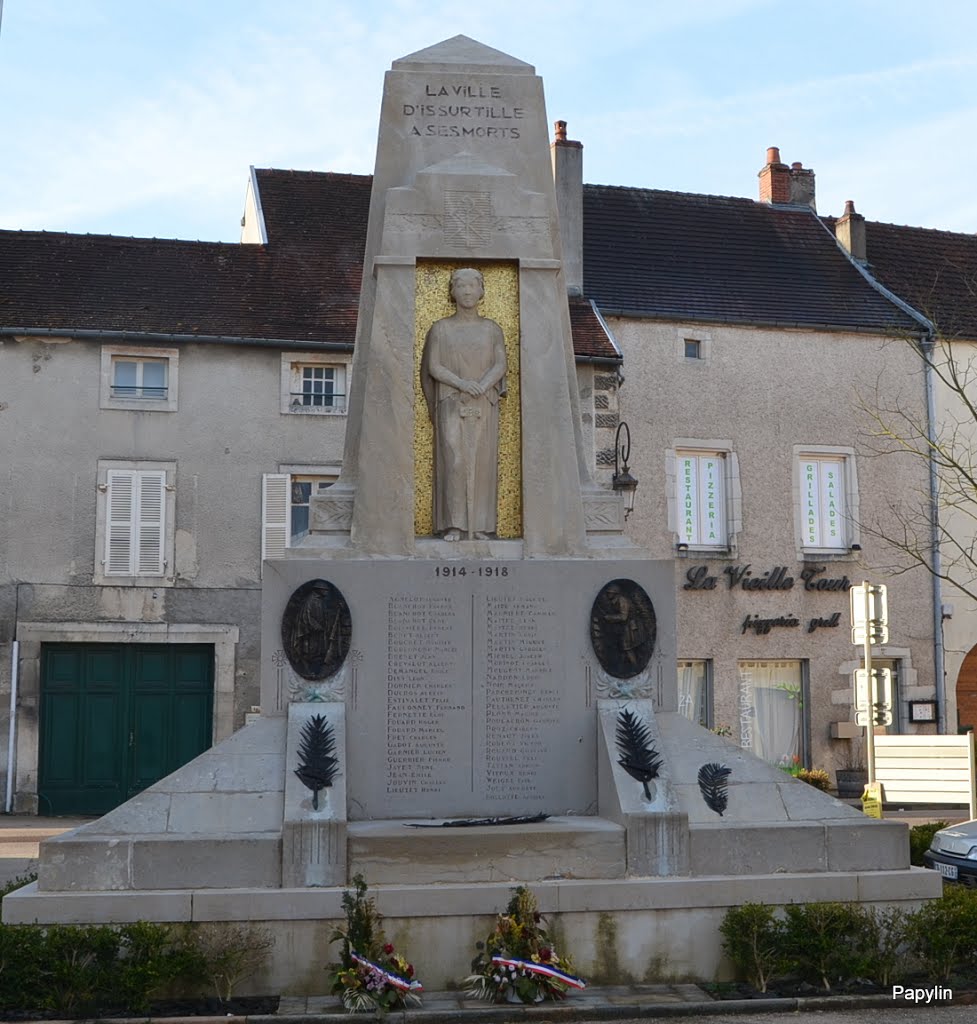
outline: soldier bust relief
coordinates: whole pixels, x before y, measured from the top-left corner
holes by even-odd
[[[468,268],[453,271],[450,288],[457,309],[453,315],[434,322],[427,334],[421,364],[421,381],[434,431],[433,511],[434,533],[449,541],[490,537],[496,533],[497,523],[499,399],[505,392],[506,357],[502,330],[498,323],[478,314],[478,304],[484,294],[484,282],[480,271]]]

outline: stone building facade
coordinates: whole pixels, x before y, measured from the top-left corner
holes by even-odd
[[[241,245],[0,231],[0,409],[7,504],[0,522],[0,771],[8,778],[8,810],[44,812],[103,811],[242,724],[258,703],[260,561],[306,529],[309,496],[335,479],[340,467],[371,178],[310,172],[255,171],[247,194]],[[598,483],[612,483],[617,425],[628,422],[633,442],[631,470],[641,482],[628,530],[656,558],[673,560],[679,612],[680,679],[687,713],[769,758],[832,768],[857,755],[853,678],[860,651],[849,642],[847,585],[867,577],[890,584],[891,644],[877,652],[895,672],[894,729],[927,729],[908,720],[909,701],[935,697],[932,591],[923,571],[885,577],[892,556],[861,525],[884,520],[893,497],[925,485],[925,471],[910,460],[882,465],[867,454],[859,403],[882,374],[891,392],[913,408],[926,408],[911,350],[892,344],[919,324],[861,274],[813,210],[813,174],[769,154],[762,202],[582,185],[582,148],[562,131],[553,145],[583,424]],[[15,719],[13,757],[7,747],[10,707]]]

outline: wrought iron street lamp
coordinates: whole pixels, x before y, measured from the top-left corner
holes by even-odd
[[[623,493],[625,508],[625,521],[634,508],[635,494],[639,481],[629,472],[628,461],[630,457],[631,445],[630,430],[626,422],[622,420],[618,425],[615,437],[615,469],[612,481],[613,490]]]

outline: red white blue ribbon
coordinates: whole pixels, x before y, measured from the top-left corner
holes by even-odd
[[[418,980],[409,981],[384,969],[375,963],[361,956],[351,949],[350,956],[352,960],[376,973],[388,984],[401,991],[408,992],[417,992],[423,990],[423,986]]]
[[[551,978],[567,986],[578,989],[586,988],[586,982],[546,964],[495,955],[490,960],[494,964],[521,969],[527,972]]]

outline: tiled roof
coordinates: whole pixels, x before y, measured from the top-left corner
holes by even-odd
[[[578,297],[569,297],[569,308],[572,336],[576,355],[588,358],[605,359],[620,359],[620,352],[616,349],[590,300]]]
[[[55,330],[94,330],[250,338],[349,345],[354,337],[372,178],[368,176],[263,169],[256,172],[268,245],[248,245],[0,230],[0,326]],[[874,291],[841,253],[828,232],[809,210],[761,205],[749,200],[590,185],[584,187],[585,292],[603,311],[682,320],[848,328],[853,330],[912,329],[912,320]],[[620,356],[586,298],[570,302],[574,347],[578,356],[616,359]]]
[[[368,176],[273,170],[256,171],[268,245],[248,245],[38,232],[0,231],[0,326],[9,328],[119,332],[256,339],[348,345],[354,340],[372,179]],[[588,301],[571,301],[571,322],[577,355],[618,359],[619,355]]]
[[[330,278],[328,268],[299,249],[274,251],[262,246],[55,233],[0,231],[0,327],[94,330],[292,340],[349,344],[352,340],[349,290]]]
[[[319,172],[256,169],[256,173],[266,233],[270,247],[274,250],[278,245],[301,246],[321,253],[321,258],[332,265],[337,276],[345,266],[350,274],[349,285],[358,293],[373,176],[359,175],[324,174]],[[618,360],[620,355],[588,299],[571,298],[569,303],[572,336],[575,353],[579,357]]]
[[[869,268],[883,284],[931,320],[943,335],[977,339],[977,235],[871,222],[866,222],[866,252]]]
[[[584,185],[584,290],[604,312],[693,321],[700,320],[730,323],[775,324],[859,330],[905,330],[914,327],[913,321],[873,289],[852,265],[810,209],[758,203],[747,199],[706,196],[632,188]]]
[[[268,241],[271,246],[278,244],[299,245],[328,250],[337,262],[347,267],[355,266],[357,291],[359,287],[372,186],[372,176],[273,169],[255,169]]]

